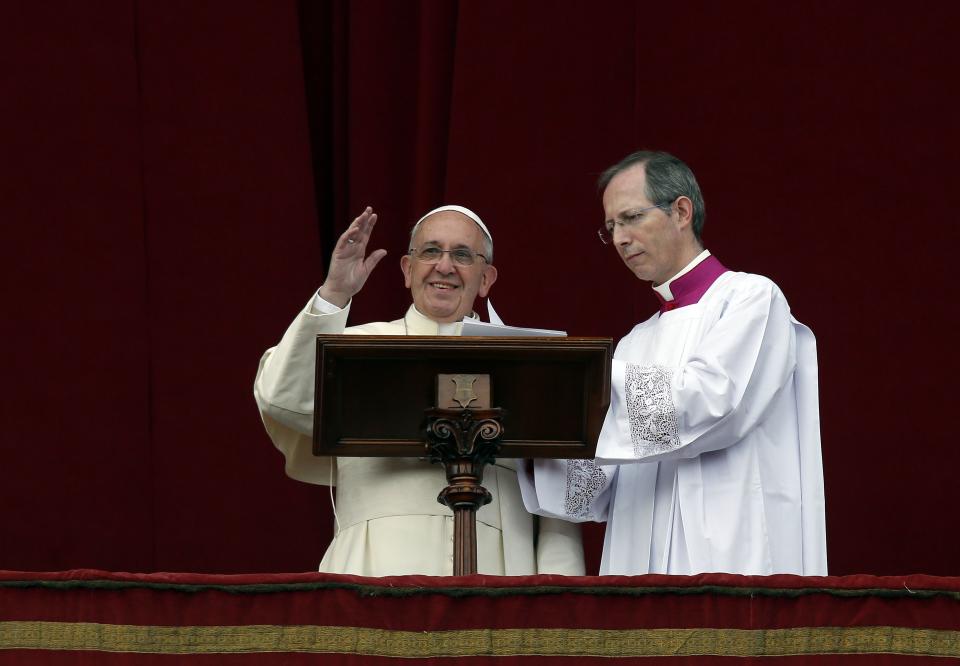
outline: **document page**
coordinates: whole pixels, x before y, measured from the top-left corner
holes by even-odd
[[[490,323],[474,320],[464,319],[461,336],[490,336],[513,337],[564,337],[568,334],[565,331],[519,327]]]

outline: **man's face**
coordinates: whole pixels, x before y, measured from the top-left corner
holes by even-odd
[[[689,240],[681,224],[675,206],[667,211],[658,207],[641,213],[640,210],[661,202],[650,202],[645,193],[645,166],[641,164],[630,168],[616,175],[609,183],[603,194],[604,218],[608,228],[612,221],[626,223],[613,225],[613,244],[626,266],[640,279],[658,286],[678,273],[690,261],[686,257]]]
[[[421,313],[438,322],[445,323],[458,321],[471,312],[476,296],[485,297],[496,279],[497,271],[482,258],[477,257],[473,265],[465,266],[454,263],[449,253],[444,253],[438,264],[426,264],[408,254],[401,258],[401,266],[405,279],[405,286],[410,289],[414,304]],[[430,243],[444,250],[467,248],[476,253],[484,253],[482,232],[471,219],[455,211],[444,211],[430,216],[421,224],[413,241],[413,248],[420,248]]]

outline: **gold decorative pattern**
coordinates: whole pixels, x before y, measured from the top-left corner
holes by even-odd
[[[592,629],[479,629],[423,632],[386,630],[358,627],[254,625],[240,626],[148,626],[58,622],[0,622],[0,649],[67,650],[162,654],[216,654],[273,652],[327,653],[410,658],[478,656],[593,656],[604,657],[679,656],[746,656],[769,657],[799,655],[886,654],[945,657],[960,657],[960,631],[917,629],[898,627],[818,627],[756,630],[703,628],[610,630]]]

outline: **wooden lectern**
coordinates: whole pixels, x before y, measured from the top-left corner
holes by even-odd
[[[490,501],[490,495],[481,485],[484,466],[499,456],[509,458],[592,458],[609,402],[612,340],[607,338],[375,336],[321,335],[317,340],[314,454],[326,456],[425,457],[445,465],[448,484],[437,498],[454,512],[454,575],[476,573],[476,510]]]

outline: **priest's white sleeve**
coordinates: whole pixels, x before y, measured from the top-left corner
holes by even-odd
[[[611,495],[610,490],[616,471],[614,466],[602,467],[591,460],[538,460],[533,461],[532,471],[524,468],[518,471],[518,477],[525,506],[530,513],[576,522],[594,521],[601,522],[606,520]]]
[[[692,458],[705,452],[725,448],[739,441],[764,419],[770,407],[793,377],[796,366],[796,330],[785,298],[774,283],[758,276],[752,276],[730,293],[715,321],[704,322],[706,329],[691,333],[691,339],[683,342],[691,347],[681,365],[632,363],[615,359],[613,363],[611,407],[597,450],[597,459],[605,463],[620,463],[677,458]],[[618,356],[629,358],[630,335],[618,345]]]

